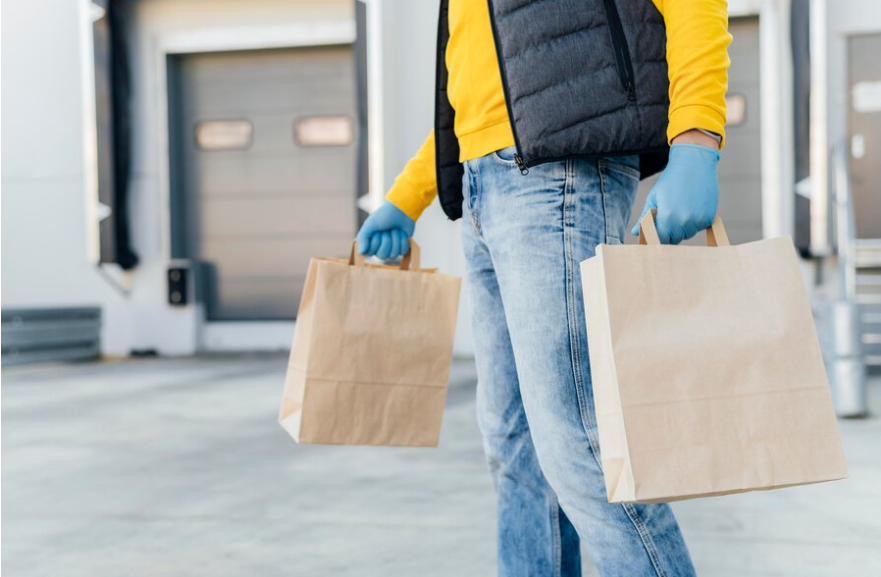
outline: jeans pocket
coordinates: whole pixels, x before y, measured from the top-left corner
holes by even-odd
[[[514,157],[516,153],[516,149],[513,145],[493,152],[490,154],[494,160],[498,163],[508,167],[517,167]]]
[[[600,170],[605,169],[616,172],[622,175],[638,180],[640,179],[639,162],[639,155],[622,157],[604,157],[599,159]]]
[[[597,160],[597,169],[601,180],[605,226],[605,244],[622,244],[635,198],[640,177],[638,155],[611,158],[605,157]]]
[[[463,214],[469,214],[471,210],[471,183],[469,161],[463,163],[462,189],[463,201]]]
[[[616,236],[610,235],[606,235],[605,242],[605,244],[610,245],[620,245],[624,244],[623,240],[620,238]]]

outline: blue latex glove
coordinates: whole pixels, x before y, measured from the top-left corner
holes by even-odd
[[[632,230],[633,235],[639,235],[639,223],[648,211],[653,208],[657,210],[655,223],[661,244],[677,244],[692,237],[712,224],[718,207],[719,189],[716,169],[720,156],[718,151],[708,147],[694,144],[674,144],[670,150],[668,165],[648,195],[645,206],[636,225]]]
[[[415,228],[415,222],[402,211],[389,201],[386,201],[366,219],[357,235],[358,249],[360,253],[366,256],[375,256],[385,260],[397,258],[409,253],[409,238],[413,235]]]

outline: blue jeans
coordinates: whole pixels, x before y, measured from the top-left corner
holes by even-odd
[[[478,417],[488,461],[498,495],[498,571],[500,575],[567,576],[581,575],[579,544],[582,539],[602,576],[650,576],[687,577],[695,574],[683,537],[669,505],[609,504],[606,498],[594,411],[579,263],[594,254],[597,243],[622,243],[638,183],[638,157],[573,159],[531,167],[523,177],[513,159],[511,147],[465,163],[463,232],[478,377]]]

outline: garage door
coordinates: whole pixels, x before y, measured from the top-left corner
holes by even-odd
[[[351,47],[312,48],[201,54],[174,56],[169,62],[172,181],[172,251],[174,257],[190,259],[196,266],[197,284],[209,321],[294,319],[310,256],[344,253],[356,231],[357,139],[355,73]]]
[[[869,34],[850,37],[848,41],[849,50],[848,57],[849,66],[850,104],[848,117],[850,141],[850,170],[852,178],[854,211],[857,237],[864,239],[881,239],[881,63],[878,58],[881,53],[881,34]]]

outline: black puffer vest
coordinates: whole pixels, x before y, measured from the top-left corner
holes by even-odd
[[[643,178],[662,170],[667,160],[666,126],[669,103],[666,55],[666,32],[663,18],[650,0],[488,0],[496,47],[508,111],[517,150],[516,161],[525,175],[529,166],[574,157],[640,155],[640,170]],[[437,183],[440,201],[445,214],[454,221],[462,216],[462,169],[457,138],[454,132],[455,112],[448,99],[445,53],[449,37],[448,0],[441,0],[438,37],[435,123]]]

